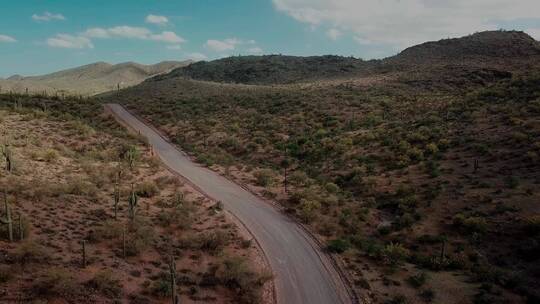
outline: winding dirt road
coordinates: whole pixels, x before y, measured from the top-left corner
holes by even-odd
[[[329,257],[323,254],[312,238],[296,223],[283,214],[270,204],[254,195],[237,184],[214,172],[191,161],[189,157],[166,140],[154,129],[144,123],[117,104],[108,104],[104,106],[120,121],[145,136],[165,165],[184,177],[212,198],[223,202],[225,208],[236,216],[250,231],[257,240],[268,259],[275,278],[276,296],[278,304],[325,304],[352,303],[351,298],[344,283],[332,263]]]

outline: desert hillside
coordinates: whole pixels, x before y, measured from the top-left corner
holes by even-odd
[[[201,163],[246,185],[263,196],[282,205],[289,215],[307,225],[327,247],[328,252],[344,261],[356,290],[366,303],[535,303],[539,301],[540,214],[538,185],[540,181],[540,80],[539,49],[537,41],[520,32],[481,32],[465,37],[428,43],[410,48],[398,55],[381,61],[365,62],[351,58],[333,57],[298,58],[277,56],[239,57],[195,64],[148,80],[116,95],[102,97],[105,102],[120,102],[158,127]]]
[[[144,65],[130,62],[113,65],[105,62],[100,62],[62,71],[40,76],[22,77],[24,76],[15,75],[4,80],[0,80],[0,87],[3,92],[11,91],[21,93],[25,93],[27,88],[31,93],[41,93],[46,92],[52,95],[56,94],[93,95],[117,89],[118,85],[123,88],[138,84],[148,78],[159,74],[166,73],[176,68],[182,67],[190,64],[191,61],[178,62],[168,61],[152,65]]]
[[[238,229],[232,217],[216,201],[211,201],[164,168],[142,139],[129,133],[111,118],[103,114],[101,104],[86,100],[63,100],[0,95],[0,126],[3,131],[0,139],[2,152],[0,182],[2,206],[0,210],[0,303],[28,302],[67,303],[169,303],[174,291],[182,303],[260,303],[263,295],[260,288],[271,278],[258,262],[260,256],[248,234]]]
[[[232,57],[208,62],[200,62],[184,67],[176,69],[170,73],[154,78],[160,80],[171,78],[182,78],[215,82],[260,85],[302,83],[340,79],[355,78],[385,74],[391,74],[422,71],[427,76],[439,78],[444,76],[440,69],[429,75],[432,70],[443,67],[456,67],[452,70],[445,70],[454,74],[462,72],[466,73],[473,68],[481,68],[502,69],[517,68],[525,63],[531,63],[540,59],[540,44],[524,32],[510,31],[489,31],[472,34],[466,37],[429,42],[408,48],[397,55],[381,60],[373,60],[367,61],[350,57],[332,56],[323,56],[301,57],[276,55]]]

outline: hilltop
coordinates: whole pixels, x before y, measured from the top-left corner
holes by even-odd
[[[25,92],[27,87],[30,92],[39,93],[46,92],[50,94],[62,93],[88,95],[93,95],[116,89],[118,84],[122,87],[128,87],[139,83],[150,77],[169,72],[174,69],[191,64],[191,61],[178,62],[174,61],[166,61],[153,65],[144,65],[132,62],[121,63],[114,65],[103,62],[99,62],[87,65],[40,76],[35,76],[25,77],[18,75],[12,76],[4,80],[0,80],[0,86],[3,91]]]
[[[233,57],[207,62],[200,62],[184,67],[176,69],[168,74],[160,76],[153,80],[161,80],[181,77],[190,79],[224,83],[251,84],[257,85],[303,83],[309,82],[364,77],[383,74],[405,74],[412,71],[422,70],[428,72],[436,68],[446,67],[449,72],[456,75],[475,73],[470,68],[481,69],[488,67],[496,69],[524,69],[523,61],[530,62],[540,58],[540,44],[524,32],[510,31],[488,31],[473,34],[465,37],[429,42],[408,48],[396,55],[382,60],[374,60],[366,61],[352,57],[332,56],[319,56],[303,57],[278,55]],[[494,72],[481,70],[480,77],[487,73],[487,77],[493,77]],[[439,69],[436,74],[444,74]],[[452,66],[457,66],[461,69],[453,69]]]

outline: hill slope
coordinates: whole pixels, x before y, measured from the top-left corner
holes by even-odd
[[[372,63],[350,57],[332,56],[319,56],[305,57],[274,55],[269,55],[265,56],[254,56],[232,57],[222,59],[210,62],[198,62],[184,68],[177,69],[167,75],[160,76],[160,78],[177,77],[186,77],[201,80],[217,82],[235,83],[256,84],[278,84],[317,80],[321,78],[333,78],[345,76],[354,76],[369,67]]]
[[[118,84],[122,87],[135,85],[143,81],[149,77],[168,72],[176,68],[188,65],[191,61],[178,62],[172,61],[158,63],[154,65],[144,65],[131,62],[123,63],[115,65],[103,62],[95,63],[75,68],[40,76],[24,77],[17,75],[11,77],[5,80],[0,80],[0,85],[3,91],[25,92],[26,88],[31,92],[46,92],[50,94],[62,91],[73,94],[92,95],[116,89]]]
[[[454,40],[444,40],[413,47],[388,60],[356,64],[351,60],[351,71],[335,72],[346,59],[338,58],[338,63],[309,67],[315,72],[310,75],[304,67],[291,77],[292,65],[269,71],[259,62],[269,57],[238,58],[199,64],[154,78],[109,97],[108,101],[122,103],[160,128],[168,137],[201,162],[249,186],[253,190],[280,203],[294,217],[304,222],[328,245],[328,249],[343,258],[360,294],[373,298],[364,302],[381,303],[405,303],[404,296],[412,303],[524,303],[539,302],[540,210],[538,206],[540,175],[540,71],[537,42],[520,32],[486,32]],[[255,69],[247,83],[260,85],[227,84],[189,79],[188,75],[206,80],[242,80],[242,70]],[[276,81],[326,80],[307,84],[271,85]],[[287,63],[318,62],[312,58],[295,58]]]
[[[181,77],[214,82],[251,84],[285,84],[334,79],[340,79],[388,73],[402,72],[419,69],[430,70],[435,65],[454,65],[472,67],[484,67],[488,66],[502,68],[519,66],[523,61],[532,58],[540,58],[540,43],[523,32],[511,31],[487,31],[460,38],[448,39],[426,43],[406,49],[398,55],[381,60],[366,61],[349,57],[333,56],[318,56],[306,57],[284,56],[278,55],[233,57],[207,62],[199,62],[186,67],[176,69],[169,74],[157,78],[161,79]]]

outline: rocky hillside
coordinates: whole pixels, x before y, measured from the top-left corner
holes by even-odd
[[[350,57],[332,56],[320,56],[304,57],[273,55],[266,56],[254,56],[232,57],[222,59],[210,62],[199,62],[183,68],[176,69],[170,74],[158,77],[160,79],[173,77],[183,77],[216,82],[255,84],[281,84],[317,80],[323,78],[332,78],[341,77],[346,75],[351,76],[355,75],[364,70],[371,64],[362,60]]]
[[[385,63],[390,64],[394,63],[417,64],[421,64],[426,62],[439,61],[476,60],[479,62],[488,62],[494,59],[520,59],[540,55],[540,43],[524,32],[512,31],[486,31],[459,38],[448,39],[432,42],[428,42],[415,46],[406,49],[396,56],[386,59]]]
[[[92,95],[116,89],[119,84],[122,88],[138,84],[148,78],[156,75],[169,72],[174,69],[188,65],[191,61],[178,62],[172,61],[168,61],[152,65],[146,65],[130,62],[113,65],[108,63],[102,62],[95,63],[75,68],[40,76],[25,77],[18,75],[13,76],[5,80],[0,80],[0,86],[3,91],[25,92],[27,88],[31,92],[39,93],[46,92],[50,94],[62,93],[73,94]]]
[[[488,31],[474,34],[465,37],[429,42],[408,48],[398,55],[381,60],[365,61],[350,57],[326,56],[299,57],[278,55],[233,57],[207,62],[199,62],[173,71],[169,74],[157,77],[157,80],[180,77],[215,82],[251,84],[286,84],[351,78],[393,73],[404,73],[419,69],[428,72],[434,68],[448,67],[448,71],[436,71],[440,76],[448,72],[458,76],[463,76],[468,81],[478,76],[490,78],[500,79],[498,73],[484,70],[490,68],[497,70],[518,70],[524,68],[523,61],[533,61],[533,58],[540,58],[540,44],[528,35],[522,32],[510,31]],[[456,65],[462,67],[467,65],[468,71],[452,69]],[[430,74],[430,78],[435,75]]]

